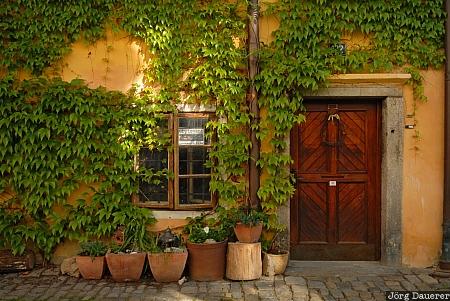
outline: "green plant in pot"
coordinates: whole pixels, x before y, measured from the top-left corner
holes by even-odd
[[[81,274],[84,279],[100,279],[102,278],[105,266],[105,255],[107,251],[107,246],[101,241],[92,241],[84,242],[80,243],[81,252],[79,254],[76,258],[76,262],[79,270]]]
[[[231,209],[232,213],[232,216],[234,216],[234,231],[237,238],[239,242],[244,243],[254,243],[259,241],[262,231],[263,225],[267,224],[268,216],[262,211],[255,209],[246,207],[248,208]]]
[[[188,256],[188,253],[185,247],[181,245],[181,241],[180,237],[172,233],[172,231],[168,228],[156,238],[156,241],[153,248],[147,254],[149,263],[153,276],[157,282],[172,282],[177,281],[180,279],[185,267]]]
[[[199,281],[211,281],[223,279],[225,272],[225,268],[226,250],[229,230],[226,224],[222,224],[219,219],[213,217],[208,218],[204,215],[190,220],[184,231],[188,233],[187,247],[189,254],[188,258],[189,274],[191,279]]]
[[[156,221],[151,213],[144,208],[139,208],[135,207],[130,209],[129,214],[126,219],[128,224],[122,226],[117,229],[115,237],[120,239],[116,239],[116,243],[112,244],[109,251],[106,255],[106,259],[108,267],[113,279],[118,282],[133,281],[138,281],[142,274],[147,253],[146,252],[154,247],[154,239],[147,229],[147,227]]]

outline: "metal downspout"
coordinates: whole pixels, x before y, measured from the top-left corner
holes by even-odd
[[[249,205],[253,208],[259,207],[259,199],[257,195],[260,185],[260,172],[256,163],[259,159],[260,153],[260,144],[256,136],[256,128],[259,123],[260,114],[257,102],[258,100],[258,96],[254,82],[255,77],[259,71],[258,57],[259,41],[259,5],[258,0],[251,0],[248,10],[249,10],[248,35],[248,65],[250,84],[249,90],[247,94],[247,100],[249,104],[250,118],[250,132],[251,146],[249,162]]]
[[[441,269],[450,270],[450,98],[450,75],[449,77],[450,69],[450,48],[449,44],[450,24],[449,18],[450,14],[450,1],[445,1],[445,7],[447,15],[446,23],[445,48],[446,59],[445,66],[445,93],[444,116],[444,185],[443,218],[443,233],[442,252],[439,265]]]

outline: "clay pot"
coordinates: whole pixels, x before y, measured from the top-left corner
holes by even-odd
[[[178,281],[181,277],[182,274],[185,267],[188,256],[188,251],[178,252],[154,253],[148,253],[148,259],[149,263],[153,276],[157,282],[171,282]]]
[[[201,244],[187,242],[187,247],[189,254],[188,261],[189,275],[192,280],[201,281],[214,281],[223,279],[225,271],[226,250],[227,244],[227,239],[226,241],[215,243],[199,243]]]
[[[284,251],[279,254],[274,254],[263,252],[263,274],[267,276],[272,276],[280,274],[283,274],[287,266],[289,259],[289,253],[288,251]]]
[[[76,262],[79,270],[81,274],[84,279],[101,279],[104,271],[105,266],[104,262],[106,257],[102,256],[97,257],[85,256],[77,256],[76,258]]]
[[[146,253],[117,254],[111,253],[106,254],[106,259],[108,267],[113,279],[118,282],[133,281],[137,281],[140,279],[145,261]]]
[[[262,225],[263,224],[259,223],[256,225],[246,225],[242,223],[237,223],[234,228],[234,231],[239,242],[244,243],[253,243],[258,242],[261,235],[262,229]]]

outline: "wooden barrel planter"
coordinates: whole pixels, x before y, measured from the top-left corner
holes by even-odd
[[[189,275],[192,280],[201,281],[214,281],[223,279],[225,272],[225,264],[227,240],[222,242],[212,243],[198,243],[187,242],[187,248],[189,253],[188,260]]]
[[[261,243],[243,243],[237,242],[235,243],[229,243],[228,245],[227,262],[226,275],[228,279],[235,280],[252,280],[259,279],[262,275],[261,245]]]

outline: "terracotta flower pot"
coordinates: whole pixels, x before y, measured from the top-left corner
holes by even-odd
[[[106,259],[108,267],[113,279],[118,282],[133,281],[137,281],[140,279],[145,261],[146,253],[119,254],[108,253],[106,255]]]
[[[246,225],[242,223],[237,223],[234,228],[234,231],[239,242],[244,243],[253,243],[258,242],[261,235],[262,229],[262,225],[263,224],[259,223],[256,225]]]
[[[280,274],[283,274],[287,266],[289,259],[289,251],[285,251],[280,254],[274,254],[263,252],[263,274],[267,276],[272,276]]]
[[[103,256],[96,257],[86,256],[77,256],[76,258],[76,262],[79,270],[81,274],[84,279],[101,279],[104,271],[105,265],[104,266],[105,257]]]
[[[178,281],[181,277],[182,274],[185,267],[188,256],[188,251],[178,252],[154,253],[148,253],[148,257],[150,268],[152,272],[153,276],[157,282],[171,282]]]
[[[227,244],[227,239],[226,241],[211,244],[203,243],[198,244],[196,243],[187,242],[187,247],[189,254],[188,261],[189,275],[192,280],[203,281],[214,281],[223,279],[225,271],[226,250]]]

